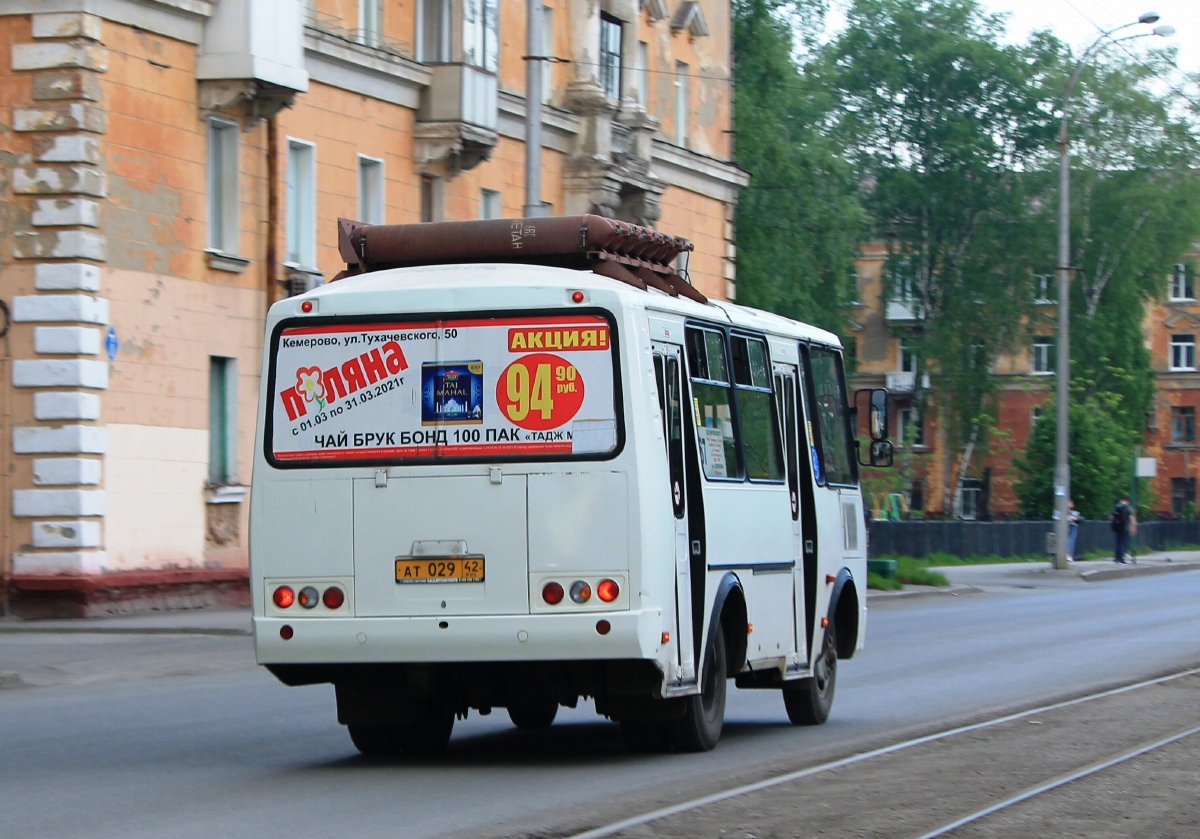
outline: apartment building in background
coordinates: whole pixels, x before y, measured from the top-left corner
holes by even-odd
[[[543,0],[546,81],[538,92],[525,90],[526,3],[477,0],[7,0],[0,15],[0,185],[6,200],[0,232],[0,429],[3,436],[1,594],[13,612],[30,615],[68,615],[229,602],[245,598],[247,501],[265,312],[272,302],[332,278],[340,269],[334,221],[340,216],[390,223],[521,216],[525,198],[524,145],[526,108],[538,108],[543,131],[542,214],[599,213],[657,227],[695,242],[688,267],[692,283],[712,298],[734,297],[733,213],[746,174],[732,164],[730,8],[726,0]],[[279,510],[299,527],[321,527],[298,510]]]
[[[975,452],[959,493],[954,488],[961,451],[948,451],[928,373],[917,354],[915,338],[925,326],[920,306],[904,293],[903,284],[886,282],[888,254],[882,242],[866,247],[857,263],[858,300],[854,307],[850,346],[857,370],[851,387],[887,387],[891,393],[891,432],[896,448],[894,480],[909,509],[927,516],[985,520],[1018,515],[1018,502],[1013,488],[1012,461],[1022,453],[1037,421],[1055,422],[1057,287],[1053,274],[1034,276],[1034,303],[1025,348],[996,360],[995,373],[1000,377],[996,421],[1000,433]],[[1197,297],[1199,246],[1164,277],[1161,297],[1145,307],[1144,332],[1156,385],[1153,407],[1148,414],[1141,456],[1155,458],[1157,475],[1151,481],[1159,515],[1194,518],[1200,458],[1196,417],[1200,409],[1200,369],[1197,365],[1196,339],[1200,332],[1200,301]],[[886,506],[881,498],[874,499],[877,514]]]

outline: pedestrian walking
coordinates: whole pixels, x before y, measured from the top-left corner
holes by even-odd
[[[1069,526],[1068,539],[1067,562],[1073,562],[1080,523],[1083,517],[1075,507],[1073,499],[1069,499],[1068,504],[1068,522]]]
[[[1111,517],[1111,527],[1114,534],[1115,549],[1114,561],[1119,564],[1125,564],[1129,553],[1129,540],[1132,522],[1134,521],[1134,512],[1129,503],[1128,495],[1123,495],[1113,509]]]

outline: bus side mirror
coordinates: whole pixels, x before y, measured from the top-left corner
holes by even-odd
[[[874,467],[885,468],[892,466],[893,462],[893,446],[891,442],[886,440],[872,442],[870,446],[870,465]]]
[[[868,450],[868,461],[863,461],[861,454],[861,444],[855,440],[857,458],[860,465],[878,468],[887,468],[893,466],[893,444],[888,440],[871,441]]]
[[[861,389],[855,392],[855,406],[854,411],[857,415],[860,397],[865,395],[869,398],[868,429],[871,440],[878,442],[887,440],[889,424],[888,411],[888,390],[881,388]]]

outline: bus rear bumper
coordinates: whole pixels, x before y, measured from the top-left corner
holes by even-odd
[[[335,618],[286,618],[255,616],[253,622],[256,657],[259,664],[348,663],[411,663],[633,659],[664,659],[672,653],[662,643],[663,632],[667,630],[661,609],[635,611],[550,615]],[[291,638],[285,640],[280,632],[285,625],[292,628]],[[606,622],[609,631],[600,632]]]

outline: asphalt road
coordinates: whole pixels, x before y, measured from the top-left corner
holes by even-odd
[[[777,693],[731,691],[726,731],[716,752],[705,755],[634,756],[625,751],[616,728],[585,708],[563,712],[548,733],[517,732],[502,711],[458,723],[447,754],[425,761],[372,762],[359,757],[336,721],[331,687],[284,688],[253,664],[249,639],[238,637],[10,633],[0,637],[0,837],[55,837],[392,837],[561,835],[559,828],[596,825],[818,758],[836,756],[907,733],[1200,662],[1200,571],[1098,583],[994,588],[984,593],[871,600],[867,651],[841,667],[833,718],[820,729],[790,728]]]

